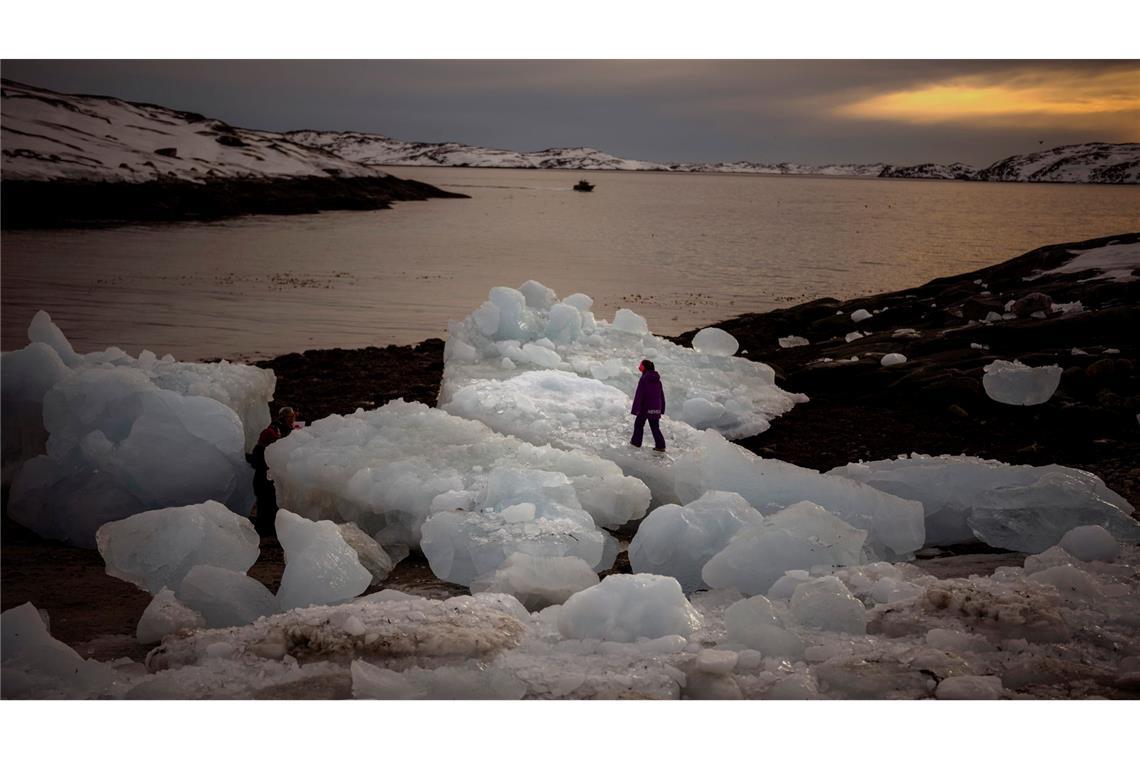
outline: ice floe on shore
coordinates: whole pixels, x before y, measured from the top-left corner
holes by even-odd
[[[477,381],[505,381],[523,373],[542,369],[557,370],[597,380],[616,389],[631,399],[638,380],[637,368],[642,358],[652,359],[661,375],[671,418],[699,429],[715,429],[731,438],[747,437],[768,429],[770,420],[808,398],[776,387],[773,370],[767,365],[732,356],[739,344],[724,330],[703,330],[691,350],[651,334],[644,319],[628,309],[619,309],[612,322],[597,319],[591,310],[594,300],[581,293],[559,300],[553,291],[532,280],[518,288],[498,287],[491,289],[489,299],[463,320],[450,323],[440,404],[447,409],[461,388]]]
[[[224,362],[206,364],[181,362],[145,351],[135,358],[116,348],[79,355],[44,311],[38,313],[29,328],[30,346],[1,356],[5,477],[12,477],[9,516],[42,536],[92,548],[99,525],[147,510],[216,500],[239,514],[248,514],[252,503],[251,472],[244,453],[269,420],[268,404],[276,383],[272,371]]]
[[[1061,541],[1068,530],[1085,525],[1099,525],[1120,539],[1131,542],[1140,541],[1140,524],[1132,517],[1133,507],[1092,473],[1059,465],[1040,466],[1016,465],[966,456],[932,456],[913,454],[908,457],[851,464],[831,470],[827,475],[847,478],[896,496],[921,503],[925,513],[926,545],[941,546],[980,541],[991,546],[1018,551],[1039,552]]]
[[[495,433],[480,422],[463,419],[423,405],[396,400],[375,411],[325,417],[271,445],[265,454],[276,484],[279,505],[307,518],[354,522],[384,546],[419,546],[423,523],[432,515],[453,510],[511,506],[527,500],[503,503],[507,497],[488,492],[488,488],[511,483],[508,472],[535,472],[532,485],[540,490],[551,472],[563,478],[578,504],[562,503],[579,511],[592,524],[613,528],[644,515],[651,500],[645,484],[624,475],[616,465],[586,452],[531,445],[516,438]]]

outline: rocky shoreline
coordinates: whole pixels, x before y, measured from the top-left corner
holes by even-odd
[[[1091,471],[1135,505],[1140,503],[1140,374],[1140,279],[1089,279],[1088,273],[1036,274],[1060,266],[1078,250],[1115,243],[1140,244],[1140,232],[1078,243],[1047,246],[986,269],[936,280],[916,288],[843,301],[822,299],[761,314],[746,314],[715,325],[733,333],[748,358],[771,364],[783,389],[807,393],[811,400],[774,421],[770,431],[738,442],[756,453],[817,469],[910,453],[975,455],[1015,464],[1062,464]],[[150,597],[105,574],[99,553],[44,541],[5,518],[3,532],[4,610],[29,600],[52,615],[52,633],[87,656],[138,656],[133,627]],[[375,408],[398,397],[434,405],[443,372],[443,340],[433,339],[416,345],[304,351],[257,362],[278,375],[275,404],[294,406],[305,420]],[[1018,359],[1030,365],[1059,364],[1064,370],[1060,387],[1047,404],[1027,407],[1008,406],[991,400],[982,389],[982,367],[996,359]],[[428,596],[449,596],[462,590],[433,578],[423,559],[402,562],[384,585]],[[975,572],[1018,561],[1016,555],[978,556],[943,567],[946,552],[918,561],[931,574]],[[279,546],[270,541],[250,574],[275,591],[284,565]],[[879,359],[888,352],[905,354],[906,363],[884,367]],[[805,338],[808,344],[781,349],[779,338]],[[851,315],[861,308],[871,316],[854,324]],[[695,331],[673,338],[684,346],[690,343]],[[623,554],[613,572],[629,571]],[[1026,312],[1015,319],[992,318],[1015,311]]]
[[[6,180],[0,183],[2,202],[2,224],[4,229],[103,226],[116,224],[215,220],[253,214],[287,215],[315,213],[328,210],[373,210],[390,208],[393,202],[470,197],[438,189],[430,184],[388,176],[362,177],[310,177],[290,178],[223,178],[194,182],[179,180],[158,180],[139,183],[59,180],[49,181]]]

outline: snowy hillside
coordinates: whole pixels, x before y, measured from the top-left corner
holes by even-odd
[[[356,132],[327,132],[308,130],[285,133],[285,137],[307,147],[320,148],[343,158],[371,166],[440,166],[498,168],[693,172],[755,174],[848,176],[1005,181],[1140,183],[1140,144],[1130,143],[1117,145],[1098,143],[1060,147],[1051,151],[1008,157],[983,170],[960,162],[947,164],[927,163],[910,166],[898,166],[882,163],[860,164],[854,163],[811,165],[791,162],[761,163],[746,161],[722,162],[655,162],[620,158],[591,148],[553,148],[529,153],[473,146],[455,142],[439,143],[409,142],[381,135]]]
[[[2,87],[3,105],[3,180],[87,180],[136,183],[158,180],[202,181],[215,178],[385,177],[384,173],[331,154],[299,145],[275,134],[233,127],[219,120],[154,105],[132,103],[109,97],[61,94],[4,79]]]
[[[897,178],[944,179],[953,179],[968,180],[977,179],[978,168],[962,163],[957,162],[950,164],[927,163],[911,166],[886,166],[879,175],[880,177]]]
[[[326,150],[340,157],[371,166],[387,165],[481,167],[494,168],[641,170],[670,170],[670,165],[651,162],[623,159],[589,148],[550,149],[527,153],[491,148],[476,147],[453,142],[443,143],[408,142],[380,135],[355,132],[326,132],[306,130],[286,133],[285,137],[301,145]]]
[[[997,162],[978,173],[978,179],[992,181],[1039,182],[1140,183],[1140,143],[1087,143],[1075,145],[1062,146],[1049,150],[1010,157]]]
[[[833,164],[813,166],[788,162],[769,164],[742,161],[714,163],[664,163],[620,158],[591,148],[552,148],[534,152],[519,152],[500,149],[476,147],[459,143],[433,143],[407,142],[381,135],[353,132],[296,131],[284,136],[306,146],[324,149],[341,157],[372,166],[436,166],[588,170],[699,172],[765,174],[806,174],[876,176],[885,168],[884,164]]]

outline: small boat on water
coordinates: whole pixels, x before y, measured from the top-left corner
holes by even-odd
[[[591,192],[594,188],[596,186],[590,183],[585,180],[581,180],[573,186],[573,191],[584,192]]]

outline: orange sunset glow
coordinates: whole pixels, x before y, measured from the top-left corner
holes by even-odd
[[[917,124],[960,121],[1011,122],[1034,126],[1046,123],[1096,124],[1113,128],[1123,138],[1132,139],[1140,137],[1140,67],[1122,70],[1093,73],[1069,71],[1046,74],[1015,76],[1006,81],[993,81],[984,77],[960,77],[928,83],[919,87],[875,95],[837,108],[837,114],[847,117],[905,122]]]

